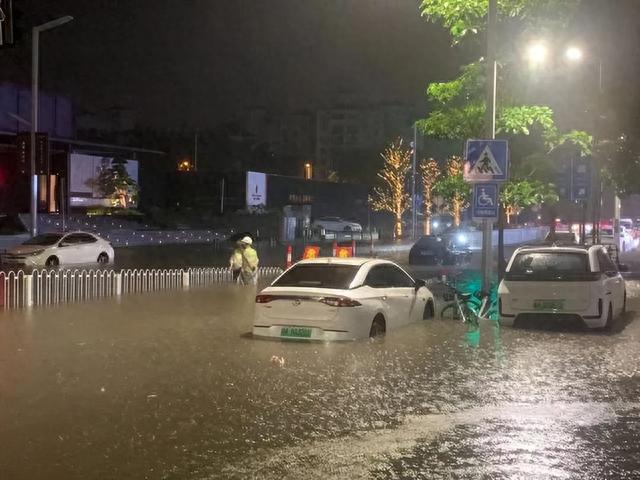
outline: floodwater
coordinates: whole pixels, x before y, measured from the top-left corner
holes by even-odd
[[[116,300],[0,314],[0,479],[420,479],[640,479],[640,324],[632,313],[620,320],[612,334],[577,330],[501,329],[485,323],[478,334],[468,335],[462,324],[434,319],[392,331],[379,340],[329,344],[258,340],[250,337],[254,291],[231,284],[206,289],[131,296]],[[630,284],[630,309],[640,309],[638,284]]]

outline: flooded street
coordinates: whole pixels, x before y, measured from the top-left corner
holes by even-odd
[[[7,479],[165,479],[281,479],[404,479],[427,478],[625,479],[640,478],[640,324],[633,313],[618,321],[612,334],[578,330],[502,329],[483,323],[479,336],[468,336],[463,324],[432,319],[390,332],[379,340],[328,344],[255,340],[248,334],[252,325],[253,291],[229,285],[198,290],[129,296],[118,300],[3,313],[0,317],[0,478]],[[629,282],[630,310],[640,310],[637,284]]]

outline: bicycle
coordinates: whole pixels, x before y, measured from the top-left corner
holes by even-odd
[[[496,318],[497,309],[495,300],[492,300],[491,295],[485,292],[465,293],[460,291],[453,284],[445,283],[449,291],[444,293],[443,297],[447,304],[441,309],[440,316],[441,319],[450,319],[461,320],[463,323],[478,326],[480,319],[489,319]]]

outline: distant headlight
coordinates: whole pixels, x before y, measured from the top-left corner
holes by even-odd
[[[458,234],[457,237],[457,242],[461,244],[466,244],[468,241],[467,236],[464,234]]]
[[[44,252],[45,250],[46,249],[42,249],[38,250],[24,254],[27,256],[35,256],[40,254]]]
[[[433,228],[437,228],[439,227],[439,223],[438,221],[434,221],[433,224]]]

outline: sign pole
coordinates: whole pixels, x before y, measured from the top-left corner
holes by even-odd
[[[486,116],[485,123],[488,137],[495,140],[496,105],[497,69],[496,55],[497,13],[497,0],[489,0],[487,34],[487,81]],[[483,290],[489,291],[491,283],[492,271],[492,243],[493,223],[489,220],[484,220],[483,229],[482,272],[482,280]]]

